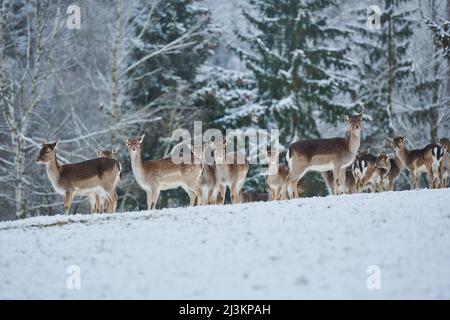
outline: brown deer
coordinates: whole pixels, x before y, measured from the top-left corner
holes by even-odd
[[[360,140],[363,114],[361,113],[351,116],[343,116],[349,126],[349,132],[347,138],[336,138],[305,140],[296,142],[290,145],[286,157],[289,169],[290,180],[296,184],[304,175],[308,171],[333,171],[334,187],[334,194],[338,194],[344,186],[345,188],[346,168],[352,164],[360,145]]]
[[[382,173],[382,169],[376,167],[375,165],[377,157],[367,152],[363,152],[365,153],[358,154],[354,162],[351,167],[352,172],[355,180],[356,192],[360,193],[367,189],[371,192],[379,192],[383,191],[381,186],[383,171]]]
[[[352,172],[350,168],[346,170],[345,189],[345,193],[350,194],[355,193],[356,191],[356,185],[354,177]],[[321,174],[327,186],[329,193],[332,193],[334,189],[334,181],[333,172],[331,171],[327,171],[325,172],[321,172]]]
[[[180,187],[188,193],[190,200],[190,206],[194,205],[197,198],[200,199],[200,193],[198,181],[202,172],[202,167],[194,161],[187,163],[176,164],[170,157],[157,160],[143,160],[141,153],[141,145],[145,135],[135,138],[124,138],[126,144],[130,155],[132,171],[140,187],[146,191],[147,197],[147,203],[148,209],[155,209],[161,191],[172,189]]]
[[[266,179],[266,183],[271,200],[284,200],[290,198],[299,197],[299,192],[297,186],[289,180],[289,170],[287,164],[279,164],[279,153],[268,150],[267,153],[268,170],[268,174]]]
[[[377,158],[375,163],[375,167],[381,170],[381,184],[384,191],[395,191],[395,182],[400,174],[402,165],[397,157],[391,158],[382,152]]]
[[[240,202],[240,192],[244,184],[249,168],[249,163],[243,154],[236,152],[226,152],[226,142],[218,141],[209,143],[214,153],[214,158],[218,183],[219,185],[220,195],[222,195],[222,204],[224,204],[226,191],[228,187],[230,191],[232,205]]]
[[[412,189],[417,189],[419,186],[419,178],[422,173],[428,174],[429,178],[430,189],[440,186],[439,177],[439,168],[444,155],[443,149],[438,144],[430,144],[422,149],[409,150],[406,146],[406,137],[401,137],[389,138],[390,144],[398,158],[404,167],[406,167],[410,174],[411,185]]]
[[[112,199],[105,198],[102,202],[102,200],[99,195],[95,195],[95,212],[99,213],[104,212],[108,213],[112,213],[116,211],[117,207],[118,196],[117,192],[114,192]],[[97,152],[97,157],[100,158],[104,157],[111,158],[115,159],[116,157],[117,152],[116,148],[112,148],[111,150],[103,149],[98,149]]]
[[[441,187],[446,188],[450,187],[450,140],[447,138],[441,138],[440,140],[440,144],[444,152],[444,155],[441,164],[440,169],[440,173]]]
[[[37,159],[37,163],[45,164],[46,168],[47,174],[56,192],[65,196],[64,203],[64,213],[68,214],[74,195],[88,195],[91,206],[91,212],[94,212],[95,202],[94,194],[99,194],[101,198],[113,198],[116,188],[120,180],[121,166],[117,160],[109,158],[99,158],[76,163],[60,165],[57,160],[56,149],[58,141],[49,144],[43,143]]]
[[[252,191],[242,191],[240,195],[240,198],[242,203],[259,202],[267,202],[269,199],[269,194],[267,193],[260,193]]]
[[[220,188],[217,177],[216,166],[215,164],[208,164],[205,156],[207,149],[207,145],[203,145],[199,148],[194,145],[191,145],[190,148],[194,156],[201,161],[202,171],[201,175],[199,179],[199,186],[201,194],[199,204],[207,205],[208,204],[217,204],[218,200],[218,197],[220,193]],[[224,195],[220,195],[222,197]]]

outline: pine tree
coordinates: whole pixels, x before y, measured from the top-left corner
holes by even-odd
[[[385,139],[388,134],[393,135],[395,130],[394,117],[395,98],[397,93],[406,91],[404,86],[407,79],[411,76],[413,71],[412,62],[408,54],[408,50],[414,27],[416,23],[412,17],[415,11],[410,5],[413,0],[383,0],[382,3],[380,20],[381,24],[379,29],[367,27],[367,9],[358,11],[361,17],[359,25],[350,27],[355,31],[355,40],[361,51],[359,56],[363,57],[359,69],[359,83],[358,94],[360,103],[364,106],[366,111],[371,117],[373,125],[365,131],[366,140],[372,143]]]
[[[282,143],[287,144],[300,137],[307,138],[320,136],[318,125],[318,119],[331,123],[335,122],[342,113],[348,112],[348,105],[338,103],[336,98],[341,97],[340,101],[345,101],[344,94],[354,94],[351,82],[345,74],[354,66],[346,56],[348,49],[343,41],[348,35],[347,31],[329,25],[326,13],[337,8],[336,2],[331,0],[312,1],[302,0],[250,0],[251,10],[243,10],[243,14],[249,25],[249,31],[245,33],[236,31],[237,36],[252,50],[233,48],[253,75],[257,83],[258,97],[254,104],[258,111],[264,110],[259,120],[259,126],[275,126],[280,128]],[[328,43],[333,43],[332,48]]]
[[[136,8],[137,12],[142,9],[151,10],[151,23],[148,23],[148,15],[143,15],[138,19],[133,21],[135,28],[131,41],[134,47],[129,63],[131,67],[139,62],[139,67],[131,69],[127,74],[128,79],[126,90],[127,101],[123,105],[124,112],[132,112],[133,108],[143,108],[148,107],[161,109],[160,116],[163,120],[140,128],[141,132],[155,132],[159,134],[149,134],[144,141],[143,154],[145,158],[160,158],[168,155],[173,145],[170,140],[171,133],[178,127],[190,128],[193,124],[193,120],[201,111],[195,104],[195,80],[198,68],[203,65],[213,52],[221,31],[212,23],[209,9],[198,6],[195,0],[176,0],[156,1],[154,7],[148,5],[147,1],[142,0],[141,8]],[[167,205],[168,198],[164,194],[162,200],[163,206]],[[176,197],[176,201],[183,202],[182,198]],[[153,56],[149,57],[149,53],[158,53]]]

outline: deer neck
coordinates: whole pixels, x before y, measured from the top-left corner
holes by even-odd
[[[140,178],[144,173],[144,169],[143,162],[141,154],[141,152],[138,152],[134,153],[130,153],[130,157],[132,170],[134,175],[138,178]]]
[[[58,189],[57,184],[58,186],[58,181],[60,177],[60,167],[57,161],[57,158],[55,153],[55,159],[50,161],[46,163],[46,171],[49,178],[52,184],[55,189]]]
[[[350,130],[347,138],[347,142],[349,149],[352,154],[356,155],[359,149],[360,145],[360,132]]]
[[[403,165],[403,166],[407,167],[408,166],[407,159],[410,152],[405,146],[404,148],[397,151],[396,149],[395,152],[396,159],[398,158]]]

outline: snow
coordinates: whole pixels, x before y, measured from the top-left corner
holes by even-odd
[[[99,298],[250,299],[355,298],[370,299],[393,298],[450,299],[450,212],[447,205],[450,191],[441,189],[389,193],[334,196],[265,203],[169,209],[107,215],[83,215],[39,217],[18,221],[0,223],[0,299],[23,298]],[[67,268],[72,265],[80,266],[81,290],[69,290],[66,286]],[[368,268],[373,265],[380,267],[380,290],[371,290],[367,288]]]

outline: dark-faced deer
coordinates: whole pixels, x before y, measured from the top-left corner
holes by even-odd
[[[113,195],[112,199],[106,198],[102,200],[99,195],[95,195],[95,212],[100,213],[102,212],[111,213],[115,212],[117,207],[118,197],[116,190]],[[115,159],[116,157],[117,152],[116,148],[112,148],[111,150],[103,149],[98,149],[97,152],[97,157],[100,158],[104,157],[108,158],[112,158]]]
[[[419,186],[419,178],[422,173],[427,174],[429,178],[430,188],[434,188],[440,186],[439,178],[440,174],[439,173],[440,165],[444,155],[443,149],[438,144],[430,144],[422,149],[409,150],[406,146],[406,137],[396,137],[389,140],[391,146],[395,152],[396,155],[404,167],[406,167],[410,174],[411,185],[412,189],[417,189]]]
[[[399,176],[401,171],[401,164],[398,158],[394,154],[393,158],[388,157],[386,154],[382,153],[377,157],[375,164],[376,168],[380,169],[381,175],[381,184],[384,191],[395,191],[395,182]]]
[[[95,206],[95,198],[94,194],[98,194],[102,200],[104,198],[112,199],[115,193],[116,188],[120,180],[121,166],[117,160],[109,158],[99,158],[76,163],[62,165],[58,163],[56,152],[57,141],[49,144],[43,143],[37,161],[38,163],[45,164],[46,168],[47,174],[56,192],[65,196],[64,203],[64,212],[68,214],[74,195],[88,195],[91,206],[91,212],[94,212]]]
[[[175,164],[171,157],[157,160],[142,160],[141,147],[144,135],[139,137],[130,139],[126,138],[124,139],[128,149],[131,161],[131,165],[134,176],[140,187],[146,191],[147,195],[147,203],[148,209],[155,209],[161,191],[172,189],[180,187],[188,193],[190,200],[190,207],[195,204],[196,199],[200,199],[200,192],[198,182],[201,175],[202,169],[201,165],[192,161],[188,163]]]
[[[444,155],[441,164],[440,169],[440,173],[441,187],[446,188],[450,187],[450,140],[447,138],[443,138],[441,139],[440,140],[440,144],[444,152]]]
[[[214,153],[214,158],[216,169],[217,178],[220,190],[220,194],[222,195],[222,204],[224,204],[226,191],[228,187],[230,191],[232,205],[240,202],[240,192],[244,184],[249,168],[248,162],[244,155],[238,152],[226,152],[226,142],[218,141],[209,143]]]
[[[348,136],[344,138],[316,139],[299,141],[290,145],[286,157],[289,168],[290,179],[293,183],[297,183],[304,175],[308,171],[332,171],[334,179],[334,194],[340,193],[345,185],[346,172],[346,168],[352,164],[360,145],[360,140],[363,114],[361,113],[356,115],[344,117],[349,127]]]
[[[351,167],[355,181],[356,188],[356,192],[360,193],[367,189],[371,192],[379,192],[383,191],[381,186],[383,171],[382,173],[382,169],[376,167],[375,165],[377,157],[367,152],[363,152],[365,153],[358,154],[354,162]]]

